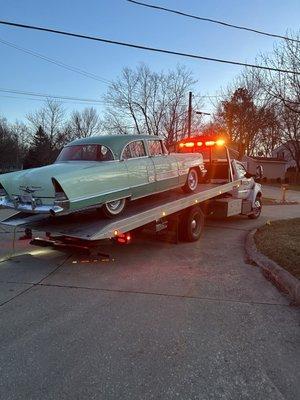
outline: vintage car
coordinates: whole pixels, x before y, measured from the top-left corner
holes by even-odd
[[[53,215],[61,215],[91,208],[101,208],[106,216],[111,217],[118,215],[124,210],[127,200],[133,200],[182,186],[185,191],[192,192],[196,189],[198,182],[206,173],[201,154],[169,154],[161,138],[156,136],[140,135],[104,135],[76,140],[70,143],[63,148],[54,164],[42,167],[0,175],[0,207],[9,208],[28,213],[43,213]]]

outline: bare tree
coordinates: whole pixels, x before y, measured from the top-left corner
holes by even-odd
[[[71,116],[69,123],[69,128],[71,131],[71,135],[75,138],[82,138],[91,136],[96,134],[100,134],[101,130],[101,124],[100,119],[95,108],[91,107],[92,108],[86,108],[81,111],[74,111]]]
[[[273,115],[271,109],[261,106],[255,104],[253,96],[246,87],[239,87],[232,94],[228,93],[228,97],[224,100],[220,102],[219,106],[215,115],[215,121],[219,131],[223,130],[237,149],[240,157],[241,157],[245,154],[250,155],[254,155],[263,148],[262,144],[266,136],[269,129],[274,126]]]
[[[273,68],[282,69],[293,71],[293,73],[285,73],[277,71],[267,71],[267,70],[256,72],[257,77],[260,81],[266,96],[287,108],[293,113],[300,114],[300,77],[299,73],[300,69],[300,34],[292,34],[291,32],[290,36],[294,37],[297,41],[284,40],[275,45],[272,53],[268,54],[262,54],[260,57],[266,65]]]
[[[32,133],[34,133],[41,127],[48,137],[50,144],[50,150],[53,151],[57,149],[59,143],[61,143],[64,130],[65,126],[65,111],[61,103],[51,99],[47,99],[44,106],[38,110],[34,112],[27,115],[27,119],[28,119],[31,125],[32,129]]]
[[[298,174],[300,171],[300,114],[292,110],[288,107],[283,106],[280,113],[280,123],[281,143],[286,149],[289,154],[291,159],[295,161],[296,167]]]
[[[188,92],[196,83],[191,74],[185,67],[179,66],[173,71],[156,73],[152,71],[146,66],[142,64],[135,70],[128,68],[124,69],[120,78],[110,86],[107,93],[104,98],[107,105],[105,119],[105,129],[111,133],[120,134],[126,134],[130,133],[156,135],[160,134],[165,136],[168,142],[172,142],[185,133],[186,128],[187,110],[187,100]]]

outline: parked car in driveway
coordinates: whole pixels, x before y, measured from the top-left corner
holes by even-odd
[[[133,200],[171,189],[181,187],[188,192],[193,192],[197,187],[198,182],[206,173],[201,154],[169,154],[161,138],[156,136],[140,135],[108,135],[75,140],[64,147],[54,164],[38,168],[5,174],[0,176],[0,206],[10,208],[29,213],[43,213],[53,215],[59,215],[91,208],[101,208],[107,217],[113,217],[120,214],[124,209],[128,200]]]

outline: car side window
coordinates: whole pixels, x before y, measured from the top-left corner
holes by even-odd
[[[152,156],[159,156],[164,154],[164,150],[162,144],[163,143],[159,140],[149,140],[148,143],[149,155]]]
[[[114,160],[113,154],[112,153],[110,149],[103,145],[102,146],[101,144],[100,149],[98,156],[98,160],[101,161],[110,161]]]
[[[140,141],[135,141],[128,144],[126,146],[123,151],[123,159],[137,158],[141,157],[145,157],[146,155],[145,147],[143,141],[139,140]]]

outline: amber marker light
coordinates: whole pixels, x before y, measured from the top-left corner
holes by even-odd
[[[195,143],[193,142],[186,142],[185,144],[185,148],[186,147],[190,148],[195,146]]]
[[[166,216],[166,212],[164,212],[163,211],[162,216]]]
[[[216,145],[221,146],[223,146],[225,144],[225,140],[223,139],[219,139],[216,141]]]
[[[119,233],[118,230],[115,230],[114,233],[115,236],[118,236]]]

